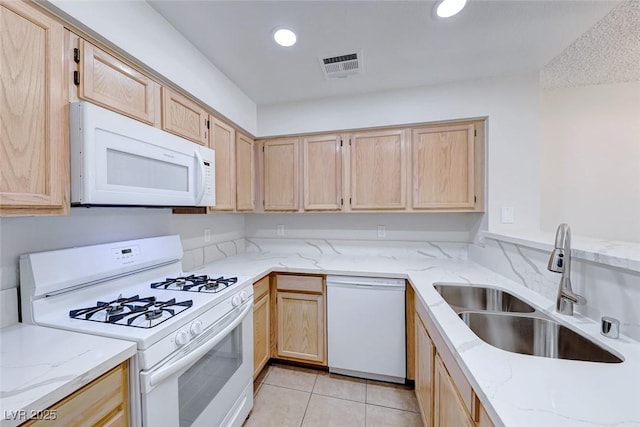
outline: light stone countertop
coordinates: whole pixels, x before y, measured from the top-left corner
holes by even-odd
[[[193,270],[216,274],[249,276],[256,280],[271,272],[289,272],[407,278],[415,288],[417,296],[434,317],[436,325],[496,425],[519,427],[562,426],[640,426],[640,343],[623,335],[616,340],[600,336],[598,323],[581,315],[565,316],[553,312],[556,303],[476,263],[466,260],[466,253],[455,246],[451,248],[434,245],[426,249],[410,248],[395,252],[386,247],[382,252],[370,246],[359,248],[366,253],[361,256],[330,244],[320,247],[317,240],[300,247],[262,247],[255,245],[253,252],[226,258]],[[584,334],[624,359],[623,363],[614,364],[583,362],[536,357],[507,352],[484,343],[463,323],[431,285],[435,282],[449,282],[487,284],[510,291],[551,317]]]
[[[28,417],[35,411],[44,410],[134,355],[136,351],[136,343],[26,324],[20,323],[0,329],[0,426],[5,427],[15,426],[25,421],[15,411],[22,411]]]

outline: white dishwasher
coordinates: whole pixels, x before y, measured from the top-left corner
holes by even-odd
[[[401,383],[405,383],[406,373],[405,279],[398,279],[346,276],[327,276],[328,363],[330,372],[364,378]]]

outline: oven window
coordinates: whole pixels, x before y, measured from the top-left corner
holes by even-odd
[[[180,427],[189,427],[214,399],[240,367],[242,363],[242,325],[239,325],[215,347],[178,378],[179,409]]]

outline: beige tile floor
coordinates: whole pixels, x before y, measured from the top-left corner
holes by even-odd
[[[408,387],[368,380],[352,378],[304,368],[276,364],[266,367],[256,381],[256,391],[253,410],[249,418],[245,423],[244,427],[290,427],[423,427],[413,389]]]

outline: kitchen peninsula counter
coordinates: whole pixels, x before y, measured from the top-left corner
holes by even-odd
[[[474,262],[467,261],[465,244],[412,244],[395,248],[372,244],[354,248],[340,247],[326,241],[314,240],[294,246],[283,244],[268,246],[248,241],[247,253],[228,257],[200,267],[194,270],[215,274],[250,276],[254,281],[272,272],[351,275],[406,278],[415,290],[416,296],[428,309],[437,327],[495,424],[515,427],[564,426],[625,426],[640,425],[640,343],[622,334],[618,340],[601,337],[598,322],[580,315],[566,316],[555,313],[555,302]],[[541,312],[583,334],[624,359],[624,363],[596,363],[535,357],[503,351],[480,340],[462,321],[432,286],[436,282],[488,285],[507,290],[533,305]]]
[[[136,354],[136,346],[134,342],[113,339],[26,324],[19,323],[0,329],[0,409],[2,416],[0,423],[1,427],[8,427],[18,425],[84,386],[124,361]]]

